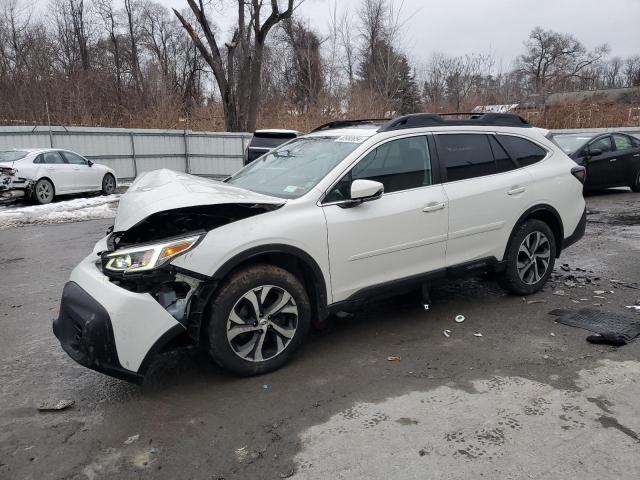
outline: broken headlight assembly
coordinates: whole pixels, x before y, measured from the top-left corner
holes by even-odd
[[[203,235],[197,235],[172,240],[161,243],[124,248],[110,253],[105,253],[102,257],[102,263],[105,273],[111,273],[122,274],[142,272],[153,270],[166,264],[176,257],[186,252],[195,246]]]

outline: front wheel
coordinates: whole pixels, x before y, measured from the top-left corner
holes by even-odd
[[[540,290],[551,275],[554,266],[557,248],[555,238],[551,229],[544,221],[532,219],[527,221],[516,229],[510,240],[505,257],[506,267],[499,280],[501,286],[512,293],[519,295],[530,295]]]
[[[308,295],[301,283],[293,274],[279,267],[268,265],[255,265],[234,273],[221,287],[212,300],[208,322],[206,326],[206,338],[210,355],[214,361],[227,370],[242,376],[257,375],[275,370],[288,362],[307,334],[310,325],[311,311]]]
[[[102,183],[102,187],[101,191],[103,195],[109,195],[113,193],[115,189],[116,184],[114,176],[110,174],[106,174],[103,179]]]
[[[635,192],[640,192],[640,170],[638,170],[637,174],[636,174],[634,182],[631,185],[631,190]]]

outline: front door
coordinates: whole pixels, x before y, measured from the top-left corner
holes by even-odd
[[[91,167],[86,159],[74,153],[66,151],[61,151],[61,153],[71,167],[71,169],[73,176],[73,190],[84,191],[98,190],[101,180],[99,177],[99,171]]]
[[[331,279],[333,298],[335,302],[359,296],[366,287],[393,287],[394,283],[444,268],[448,221],[447,200],[442,186],[435,183],[427,141],[424,135],[391,140],[373,149],[358,162],[327,194],[322,205],[327,223]],[[367,179],[381,182],[386,190],[381,198],[345,209],[345,201],[349,200],[351,182],[357,179]]]
[[[620,170],[617,157],[612,144],[612,140],[610,134],[597,139],[589,144],[587,153],[597,150],[601,152],[597,155],[591,154],[587,161],[587,184],[591,187],[602,188],[618,184],[617,180],[620,176]]]

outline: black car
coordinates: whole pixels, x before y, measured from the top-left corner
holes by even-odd
[[[640,139],[622,132],[611,132],[609,133],[598,133],[554,134],[553,139],[571,159],[587,168],[587,178],[584,189],[594,189],[627,186],[636,192],[640,192]]]
[[[245,151],[244,162],[244,166],[252,162],[259,157],[276,147],[302,134],[294,130],[272,129],[266,130],[256,130]]]

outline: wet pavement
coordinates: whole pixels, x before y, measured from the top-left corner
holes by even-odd
[[[293,362],[278,372],[244,380],[226,374],[196,352],[180,351],[159,357],[147,382],[141,388],[79,367],[62,352],[50,329],[62,289],[70,271],[112,222],[105,220],[0,230],[0,329],[0,479],[126,478],[255,479],[306,478],[551,478],[636,479],[640,474],[640,341],[618,348],[586,343],[588,332],[555,323],[550,309],[587,306],[640,317],[626,306],[640,303],[640,195],[618,190],[588,196],[587,237],[564,253],[556,265],[556,275],[544,291],[526,299],[504,294],[491,280],[476,279],[442,282],[433,290],[431,307],[427,312],[412,294],[374,303],[353,318],[332,321],[326,330],[312,333]],[[71,399],[75,405],[63,411],[38,412],[40,403]],[[466,319],[460,324],[453,319],[461,313]]]

